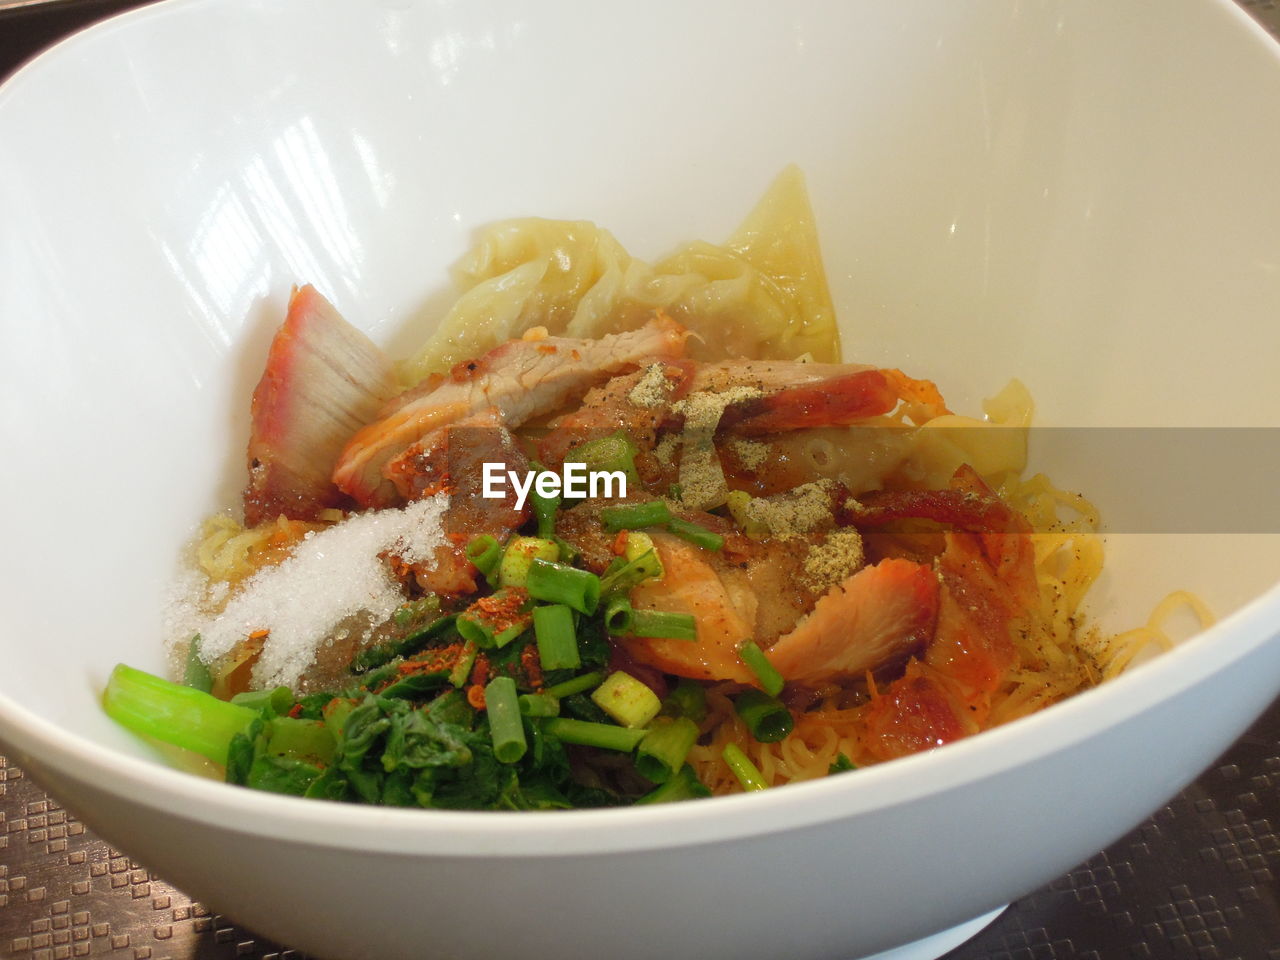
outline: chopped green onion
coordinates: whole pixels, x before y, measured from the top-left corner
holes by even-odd
[[[459,657],[455,662],[449,674],[448,679],[449,684],[455,688],[462,688],[467,682],[471,675],[478,652],[478,645],[473,641],[465,640]]]
[[[753,688],[745,691],[737,697],[734,704],[735,710],[743,721],[754,739],[763,743],[777,742],[785,738],[794,728],[794,720],[788,708],[774,697]]]
[[[483,649],[502,648],[522,634],[531,624],[531,617],[527,610],[527,597],[523,589],[516,587],[502,587],[489,597],[478,600],[456,617],[455,627],[464,640],[471,642]],[[505,612],[498,614],[493,612],[519,606],[518,612]],[[518,597],[521,603],[514,602]]]
[[[629,752],[635,748],[648,732],[642,729],[629,729],[625,727],[561,717],[556,717],[545,721],[544,732],[565,743]]]
[[[548,695],[544,692],[540,694],[521,694],[518,698],[519,709],[522,715],[532,717],[553,717],[559,715],[559,702],[557,698]]]
[[[532,597],[550,603],[561,603],[589,616],[595,612],[600,596],[600,580],[592,573],[559,563],[534,558],[528,573],[526,587]]]
[[[603,619],[606,631],[612,636],[623,636],[630,635],[634,627],[635,612],[627,598],[622,595],[616,595],[609,598],[606,604]]]
[[[212,690],[213,680],[208,666],[202,658],[200,653],[201,639],[200,634],[195,634],[190,642],[187,653],[184,671],[184,681],[186,686],[208,693]]]
[[[695,619],[693,615],[672,612],[645,610],[635,610],[631,636],[692,641],[697,639]]]
[[[627,595],[633,587],[646,580],[663,577],[663,567],[655,551],[650,550],[627,562],[615,561],[618,565],[607,571],[601,582],[601,592],[606,595],[618,594]]]
[[[552,497],[544,497],[537,490],[537,476],[547,471],[539,462],[533,461],[530,465],[535,472],[535,479],[530,489],[529,498],[537,523],[537,534],[539,538],[550,539],[555,538],[555,523],[556,515],[562,501],[559,491]]]
[[[759,770],[736,744],[730,743],[725,746],[722,753],[722,757],[745,791],[765,790],[768,786]]]
[[[489,622],[480,618],[471,616],[465,612],[458,617],[456,625],[459,632],[465,641],[484,649],[492,649],[504,647],[524,632],[528,625],[523,619],[509,625],[502,630],[495,632]]]
[[[624,671],[614,671],[591,695],[591,700],[619,724],[632,729],[645,726],[657,715],[661,707],[661,702],[655,693],[645,684]]]
[[[466,547],[466,556],[469,561],[474,564],[487,579],[491,579],[499,564],[502,556],[502,546],[493,536],[486,534],[473,538]]]
[[[217,763],[225,763],[232,738],[245,732],[260,715],[257,711],[220,700],[207,693],[174,683],[119,663],[112,671],[104,695],[104,707],[107,714],[130,730],[195,752]]]
[[[680,770],[699,733],[697,725],[685,716],[677,719],[662,718],[655,722],[638,748],[635,764],[637,771],[643,776],[656,783],[663,783]]]
[[[600,512],[601,519],[609,533],[616,533],[621,530],[663,525],[669,523],[673,518],[665,502],[660,499],[644,502],[634,503],[602,508]]]
[[[613,472],[620,471],[626,476],[628,483],[637,485],[641,482],[634,461],[638,451],[635,445],[623,431],[619,430],[613,434],[591,440],[570,449],[564,457],[564,463],[583,463],[589,471]]]
[[[535,607],[533,611],[533,623],[541,668],[545,671],[564,669],[576,669],[581,665],[572,610],[565,604],[549,604]]]
[[[593,688],[603,680],[603,675],[597,671],[593,671],[544,689],[544,693],[559,699],[563,699]]]
[[[784,679],[772,664],[758,645],[753,641],[745,641],[739,648],[739,656],[760,682],[762,689],[771,696],[777,696],[782,690],[784,686]]]
[[[666,525],[668,530],[673,534],[701,548],[716,551],[723,550],[725,540],[723,536],[701,525],[673,517]]]
[[[495,757],[502,763],[514,763],[523,757],[528,747],[518,702],[515,681],[511,677],[501,676],[490,681],[485,688],[485,708],[489,723]]]
[[[711,791],[699,781],[692,768],[686,764],[679,772],[656,789],[636,800],[635,804],[646,804],[672,802],[707,797],[711,795]]]
[[[510,539],[504,551],[499,565],[498,582],[501,586],[525,586],[530,565],[535,558],[553,561],[559,559],[559,549],[552,540],[535,537],[514,536]]]
[[[705,688],[699,683],[691,679],[681,678],[664,702],[663,713],[676,717],[687,717],[696,723],[701,723],[705,718],[707,713]]]

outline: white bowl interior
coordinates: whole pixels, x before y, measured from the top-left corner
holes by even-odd
[[[448,297],[446,270],[479,225],[516,214],[595,219],[641,257],[660,254],[691,238],[723,238],[782,166],[797,161],[807,173],[849,359],[887,364],[936,381],[963,412],[1016,375],[1031,386],[1044,422],[1061,425],[1272,426],[1280,417],[1273,367],[1280,350],[1280,191],[1259,191],[1280,166],[1280,134],[1258,109],[1280,101],[1276,48],[1222,3],[1176,2],[1141,30],[1171,23],[1169,35],[1145,36],[1112,4],[896,2],[891,4],[653,3],[640,5],[402,2],[332,4],[195,0],[136,12],[68,43],[20,73],[0,94],[0,388],[9,465],[0,483],[8,510],[1,574],[8,638],[0,694],[66,730],[125,753],[143,750],[102,716],[95,696],[116,661],[159,670],[165,593],[182,547],[204,514],[233,504],[241,482],[249,395],[292,283],[315,282],[353,322],[402,352],[419,340]],[[1169,537],[1129,536],[1118,542],[1099,608],[1112,624],[1137,623],[1168,588],[1192,587],[1225,614],[1280,579],[1275,536],[1201,537],[1171,549]],[[1087,462],[1054,465],[1060,483],[1094,492],[1102,508],[1144,478],[1095,474]]]

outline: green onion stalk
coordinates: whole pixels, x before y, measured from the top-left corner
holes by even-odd
[[[648,735],[646,730],[629,728],[603,723],[598,723],[571,718],[557,717],[545,721],[544,732],[564,743],[595,747],[623,752],[630,752]]]
[[[674,719],[660,718],[654,723],[638,747],[635,765],[641,775],[656,783],[664,783],[681,769],[698,736],[698,726],[686,716]]]
[[[220,764],[226,762],[230,741],[238,734],[245,733],[260,714],[254,709],[220,700],[208,693],[171,682],[119,663],[113,670],[104,693],[104,708],[108,715],[131,731],[189,750]]]
[[[540,559],[533,559],[527,576],[526,587],[531,597],[552,604],[564,604],[581,613],[588,615],[594,614],[600,599],[601,587],[599,578],[587,571],[563,564]]]
[[[514,679],[505,675],[492,679],[485,688],[485,705],[495,757],[502,763],[515,763],[523,757],[528,747]]]
[[[580,666],[580,656],[573,613],[569,606],[564,604],[548,604],[535,607],[532,616],[540,663],[543,670],[576,669]]]
[[[625,529],[629,530],[669,524],[674,518],[665,502],[661,500],[654,500],[645,502],[625,504],[603,508],[599,513],[607,532],[616,533]]]
[[[780,741],[790,734],[794,726],[794,719],[788,708],[778,699],[758,690],[750,689],[738,695],[734,702],[735,710],[746,726],[754,739],[763,743]]]

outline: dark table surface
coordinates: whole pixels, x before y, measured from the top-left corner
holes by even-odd
[[[1280,754],[1280,704],[1278,700],[1250,731],[1192,785],[1137,829],[1066,875],[1017,902],[975,938],[946,956],[951,960],[1280,960]],[[18,770],[0,757],[0,960],[67,960],[74,957],[108,956],[122,960],[288,960],[302,955],[263,939],[208,910],[89,832]],[[12,6],[16,0],[0,0],[0,78],[64,35],[91,22],[140,4],[137,0],[61,0]],[[1280,1],[1246,0],[1242,6],[1280,37]]]

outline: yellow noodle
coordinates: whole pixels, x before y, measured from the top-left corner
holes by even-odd
[[[324,523],[290,520],[282,516],[247,530],[229,515],[219,514],[206,518],[196,548],[196,559],[203,572],[214,582],[225,582],[235,586],[262,568],[280,562],[308,532],[324,528]]]
[[[1164,626],[1178,611],[1189,610],[1204,628],[1214,619],[1201,600],[1183,590],[1172,593],[1156,607],[1146,625],[1103,640],[1096,631],[1080,629],[1081,603],[1103,568],[1103,546],[1096,529],[1099,513],[1087,497],[1055,487],[1044,475],[1005,481],[1000,494],[1031,521],[1036,577],[1041,599],[1027,630],[1015,638],[1020,663],[991,697],[984,729],[1031,714],[1087,687],[1116,676],[1151,644],[1166,650],[1172,643]],[[710,692],[709,741],[696,747],[689,757],[699,777],[715,793],[737,792],[741,788],[721,758],[724,745],[735,742],[757,766],[772,786],[824,776],[841,752],[858,766],[876,762],[862,744],[858,729],[865,704],[846,705],[841,691],[831,695],[815,710],[798,714],[793,734],[777,744],[756,743],[733,712],[729,695],[735,687],[721,684]]]

